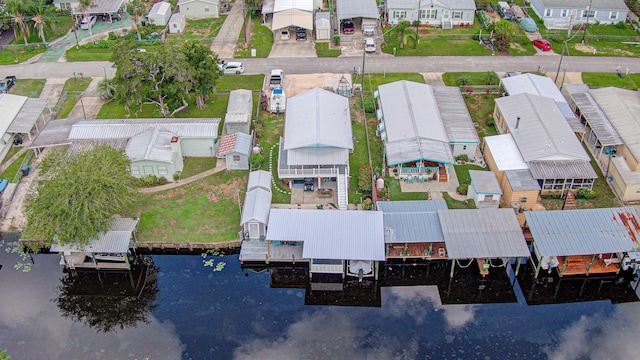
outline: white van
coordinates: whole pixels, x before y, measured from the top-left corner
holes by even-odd
[[[365,38],[365,52],[367,52],[372,53],[376,51],[376,47],[374,38]]]
[[[364,36],[374,36],[375,34],[376,26],[374,25],[363,25],[363,32]]]

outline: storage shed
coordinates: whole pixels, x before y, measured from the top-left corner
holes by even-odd
[[[496,175],[493,172],[489,171],[469,170],[469,174],[471,179],[471,183],[468,189],[467,199],[474,199],[477,208],[498,208],[501,200],[502,191]]]
[[[179,34],[183,32],[186,26],[186,18],[184,14],[176,13],[170,16],[169,23],[168,22],[169,28],[169,33],[174,34]]]
[[[265,239],[269,217],[272,195],[271,191],[268,191],[261,187],[256,187],[246,193],[244,204],[242,209],[241,224],[243,228],[243,239],[248,239],[252,240],[256,239],[261,240]]]
[[[316,30],[316,40],[330,40],[331,36],[331,30],[330,13],[326,12],[316,12],[315,24]]]
[[[225,118],[225,127],[227,135],[239,132],[242,133],[249,134],[252,109],[252,94],[251,90],[241,89],[230,91],[229,101]]]
[[[154,4],[151,9],[147,16],[150,23],[157,26],[166,26],[168,23],[171,16],[171,4],[165,1],[161,1]]]
[[[249,134],[241,133],[236,133],[224,136],[220,140],[220,144],[218,154],[218,158],[226,158],[226,166],[228,170],[245,170],[249,169],[249,164],[248,159],[251,153],[252,146],[251,145],[251,137]]]

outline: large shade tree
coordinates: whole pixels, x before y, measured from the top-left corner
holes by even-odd
[[[207,47],[202,46],[194,42],[188,42],[182,45],[181,50],[185,57],[185,59],[189,66],[190,79],[193,91],[196,97],[196,106],[199,110],[204,108],[205,102],[214,91],[218,80],[222,73],[218,65],[220,62],[218,56]]]
[[[107,145],[96,145],[93,149],[73,154],[62,151],[56,151],[46,156],[40,166],[40,179],[35,192],[29,195],[26,202],[26,212],[28,224],[25,236],[63,244],[87,244],[90,238],[108,229],[114,215],[118,214],[135,200],[138,193],[136,180],[130,173],[130,160],[123,151]]]

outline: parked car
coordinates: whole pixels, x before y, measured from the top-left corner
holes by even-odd
[[[306,41],[307,39],[307,33],[306,29],[298,27],[296,30],[296,40],[299,41]]]
[[[365,52],[367,52],[371,53],[376,51],[376,47],[374,38],[365,38]]]
[[[16,81],[16,76],[8,76],[4,79],[0,80],[0,93],[7,93],[12,86],[15,85]]]
[[[549,41],[544,39],[536,39],[532,41],[532,44],[543,51],[549,51],[553,48],[552,47]]]
[[[288,28],[287,28],[280,30],[280,40],[289,40],[290,38],[290,33]]]
[[[80,24],[80,28],[86,30],[93,27],[97,20],[97,17],[95,16],[91,16],[87,17],[83,17],[83,18]]]
[[[352,20],[344,20],[342,24],[343,24],[343,33],[346,34],[353,34],[355,30],[355,28],[354,24]]]
[[[304,181],[304,191],[309,191],[313,192],[314,190],[314,179],[312,178],[305,178]]]
[[[242,62],[232,62],[224,63],[220,64],[219,63],[219,67],[223,72],[223,74],[234,74],[238,75],[243,73],[244,71],[244,67]]]
[[[282,69],[273,69],[270,74],[269,81],[269,86],[271,89],[280,88],[282,87],[282,85],[284,77],[284,73]]]

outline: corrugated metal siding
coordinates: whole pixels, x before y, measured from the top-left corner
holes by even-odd
[[[7,130],[10,133],[29,133],[40,116],[48,105],[48,99],[28,98]]]
[[[439,210],[446,210],[447,206],[445,200],[414,200],[412,201],[380,201],[376,202],[377,209],[385,213],[406,212],[436,212]]]
[[[380,201],[376,203],[378,211],[382,211],[384,215],[385,243],[405,243],[428,242],[442,242],[444,239],[438,217],[437,211],[448,209],[445,200],[425,200],[423,201]]]
[[[623,143],[622,139],[600,108],[597,104],[595,100],[588,91],[588,87],[585,89],[580,89],[581,92],[577,92],[569,91],[572,100],[580,111],[582,115],[586,120],[589,126],[603,146],[610,146],[619,145]]]
[[[171,163],[175,160],[176,153],[172,150],[170,145],[173,134],[167,131],[161,131],[156,128],[144,132],[130,138],[125,149],[127,156],[133,161],[146,160]]]
[[[453,87],[433,86],[434,95],[447,136],[450,143],[460,143],[479,144],[480,142],[472,119],[458,87]]]
[[[152,128],[158,127],[171,132],[180,137],[185,138],[217,138],[220,119],[208,118],[210,119],[156,119],[112,120],[94,120],[80,121],[73,125],[68,139],[94,139],[117,138],[128,138]]]
[[[263,170],[257,170],[249,173],[247,189],[249,190],[260,187],[266,190],[270,190],[271,186],[271,173]]]
[[[449,259],[521,257],[529,256],[529,251],[522,230],[519,225],[513,209],[475,209],[473,210],[441,210],[438,212]]]
[[[315,88],[304,93],[287,99],[284,132],[284,150],[301,148],[322,147],[333,147],[352,150],[353,145],[351,121],[348,98],[344,97],[319,88]]]
[[[301,148],[299,149],[292,149],[287,152],[287,163],[289,166],[300,165],[349,165],[349,150],[337,148]]]
[[[67,244],[65,245],[53,244],[50,249],[51,252],[62,252],[66,251],[77,252],[102,253],[125,253],[128,251],[132,235],[138,224],[139,220],[128,218],[121,218],[113,221],[109,230],[105,233],[99,233],[97,238],[93,237],[90,240],[88,245],[84,246],[79,246],[79,244]]]
[[[187,139],[182,138],[181,141],[182,156],[189,157],[189,156],[196,157],[203,157],[214,156],[215,154],[214,139],[210,138],[202,139],[193,139],[195,138]]]
[[[270,214],[266,240],[295,241],[303,241],[303,257],[319,259],[366,260],[385,261],[383,226],[383,213],[376,211],[350,211],[304,210],[272,209]]]
[[[634,251],[638,245],[634,243],[634,239],[640,239],[640,229],[638,229],[638,214],[634,208],[603,208],[594,209],[524,212],[526,220],[534,240],[538,256],[564,256],[602,254],[620,252]],[[634,219],[625,223],[623,218]]]
[[[597,11],[608,10],[628,10],[627,6],[625,5],[624,1],[620,0],[542,0],[542,3],[547,7],[559,8],[572,9],[574,8],[579,9],[585,9],[590,6],[593,9]]]
[[[598,177],[590,162],[586,161],[582,162],[574,161],[533,161],[528,163],[532,176],[536,179],[594,179]]]
[[[635,91],[612,87],[597,89],[591,89],[590,93],[593,97],[621,138],[625,145],[633,155],[635,159],[640,159],[640,97],[639,92]]]
[[[432,2],[440,8],[455,10],[465,10],[463,9],[475,10],[476,6],[475,1],[471,0],[449,0],[445,2],[437,1]],[[413,0],[409,1],[405,0],[388,0],[388,9],[417,9],[420,4],[421,4],[420,0]],[[421,5],[423,9],[426,8],[427,4],[432,4],[425,2]]]
[[[0,94],[0,134],[4,134],[10,126],[26,102],[28,98],[24,96],[15,95],[6,93],[2,93],[4,94]]]
[[[256,188],[246,193],[246,194],[242,211],[241,221],[240,225],[243,225],[250,221],[254,220],[266,225],[268,223],[271,204],[272,197],[272,193],[262,188]]]

